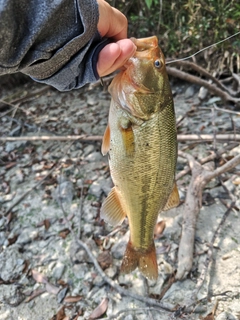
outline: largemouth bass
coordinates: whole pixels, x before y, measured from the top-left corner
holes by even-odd
[[[165,66],[165,60],[162,52],[158,45],[158,38],[154,36],[149,38],[137,39],[131,39],[137,47],[135,55],[126,62],[125,69],[115,76],[109,88],[112,98],[110,107],[108,124],[103,138],[102,149],[103,154],[109,153],[109,162],[112,179],[115,185],[104,202],[101,209],[101,217],[113,226],[120,224],[127,215],[130,231],[130,237],[120,270],[125,273],[129,273],[138,267],[142,274],[149,279],[158,279],[158,268],[153,233],[159,212],[177,206],[179,202],[179,196],[175,181],[175,173],[177,154],[177,143],[174,108],[171,90]]]

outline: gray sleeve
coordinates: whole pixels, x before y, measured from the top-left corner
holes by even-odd
[[[106,39],[102,39],[97,30],[98,16],[98,6],[96,0],[0,0],[0,75],[17,72],[19,71],[28,75],[37,81],[49,84],[62,91],[69,90],[80,87],[87,83],[92,82],[98,79],[98,75],[96,71],[97,56],[100,50],[109,41]]]

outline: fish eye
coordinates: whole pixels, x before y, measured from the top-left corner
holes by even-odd
[[[156,60],[155,60],[154,64],[156,68],[160,68],[162,65],[161,61],[158,59]]]

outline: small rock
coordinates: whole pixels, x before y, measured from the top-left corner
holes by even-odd
[[[31,228],[27,228],[22,230],[22,231],[18,237],[16,243],[19,244],[23,245],[29,243],[38,237],[39,233],[37,229],[32,227]]]
[[[37,172],[42,171],[44,167],[44,163],[39,163],[41,164],[37,163],[32,165],[32,170],[33,172]]]
[[[111,249],[112,254],[115,259],[122,259],[125,252],[126,248],[129,238],[129,232],[127,232],[122,239],[114,244]]]
[[[0,232],[0,246],[2,246],[6,240],[5,232]]]
[[[7,142],[5,147],[5,151],[9,153],[10,152],[21,147],[25,147],[27,143],[27,141],[16,141],[12,142]]]
[[[195,283],[189,279],[187,279],[183,282],[180,282],[180,281],[173,283],[173,284],[168,291],[167,291],[162,299],[162,301],[164,301],[169,302],[174,304],[183,302],[188,296],[191,297],[192,291],[193,291],[195,287]]]
[[[15,244],[9,247],[0,254],[0,278],[5,281],[8,281],[16,279],[21,275],[24,268],[25,267],[24,260],[19,252],[19,246]]]
[[[193,97],[193,96],[195,93],[195,87],[193,86],[189,86],[185,92],[185,98],[187,99]]]
[[[236,318],[229,313],[228,312],[224,312],[220,314],[219,314],[216,319],[217,320],[236,320]]]
[[[57,263],[53,270],[53,276],[52,274],[53,278],[56,278],[54,279],[59,280],[62,276],[65,269],[65,265],[63,263],[59,262],[57,262]]]
[[[105,282],[100,275],[97,275],[94,279],[93,281],[93,285],[99,287],[103,286]]]
[[[83,227],[83,231],[86,236],[90,236],[93,232],[93,230],[94,228],[92,224],[89,224],[85,223]]]
[[[95,149],[94,145],[89,145],[85,147],[84,150],[84,156],[86,156],[93,152]]]
[[[113,279],[116,275],[118,271],[116,266],[114,265],[110,267],[105,270],[106,275],[110,278]]]
[[[89,189],[89,193],[93,195],[98,198],[100,198],[100,197],[103,192],[101,184],[99,181],[94,181],[91,185]]]
[[[103,161],[103,155],[99,152],[96,151],[91,153],[87,156],[86,156],[85,160],[90,162],[94,162]]]
[[[73,194],[74,190],[73,183],[70,181],[64,181],[58,185],[53,194],[55,199],[56,199],[58,203],[64,203],[71,204],[73,198]]]
[[[87,104],[91,106],[97,105],[98,103],[97,99],[96,101],[96,96],[94,95],[89,95],[87,98]]]
[[[162,292],[163,287],[166,277],[162,277],[160,273],[157,280],[158,281],[152,280],[146,280],[148,281],[149,289],[149,294],[158,295],[159,295],[160,292]]]
[[[92,132],[92,125],[89,123],[82,123],[81,125],[81,129],[84,133],[89,134],[93,133]]]
[[[202,86],[199,91],[198,96],[199,99],[202,100],[206,99],[206,98],[208,94],[208,89]]]
[[[86,263],[83,263],[79,264],[74,264],[73,269],[72,269],[74,274],[76,278],[81,280],[84,279],[85,279],[85,275],[88,273],[89,269],[88,264]]]
[[[131,315],[129,315],[125,317],[124,320],[134,320],[133,316]]]
[[[61,289],[57,295],[57,300],[59,304],[62,303],[62,302],[66,295],[69,288],[67,287],[63,288],[62,291]]]
[[[1,285],[0,296],[0,302],[8,304],[12,306],[17,306],[24,300],[25,296],[21,291],[19,287],[19,286],[13,284],[11,285]]]

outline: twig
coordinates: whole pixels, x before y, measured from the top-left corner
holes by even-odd
[[[64,141],[79,140],[84,142],[93,141],[100,141],[102,140],[102,136],[98,136],[74,135],[67,135],[65,136],[32,136],[10,137],[0,137],[0,141],[5,141],[3,142],[10,141]],[[180,142],[190,141],[201,142],[212,142],[214,139],[214,135],[210,134],[179,134],[176,139]],[[216,141],[219,142],[240,141],[240,134],[216,134]]]
[[[214,102],[213,105],[214,109],[215,109],[222,112],[231,114],[238,115],[239,117],[240,113],[240,112],[238,112],[234,111],[221,108],[217,107],[217,106]]]
[[[226,153],[226,151],[231,150],[239,145],[237,144],[239,143],[234,143],[231,145],[229,145],[217,152],[212,152],[212,154],[200,160],[199,161],[200,164],[204,164],[208,162],[212,161],[218,158],[224,153]],[[189,167],[179,172],[176,176],[176,180],[178,180],[180,179],[191,171],[190,167]],[[179,156],[181,156],[181,150],[179,153]]]
[[[168,74],[174,77],[176,77],[186,81],[206,87],[209,91],[215,94],[220,97],[225,101],[231,101],[235,103],[239,103],[240,102],[240,98],[236,98],[231,96],[226,92],[223,91],[214,85],[209,83],[209,82],[200,78],[189,74],[172,67],[167,67],[167,70]]]
[[[79,218],[78,233],[78,239],[81,239],[81,221],[82,217],[83,205],[83,195],[84,185],[82,185],[81,188],[80,198],[79,209],[79,215],[78,220]]]
[[[186,61],[177,61],[173,63],[179,66],[187,67],[194,70],[198,72],[202,75],[203,75],[211,80],[221,89],[225,91],[230,95],[234,97],[236,97],[237,94],[238,93],[231,90],[226,87],[217,79],[203,68],[192,62]]]
[[[102,136],[96,136],[76,135],[68,135],[66,136],[34,136],[28,137],[30,136],[12,137],[0,137],[0,141],[44,141],[70,141],[79,140],[83,142],[94,141],[100,141],[102,140]]]

